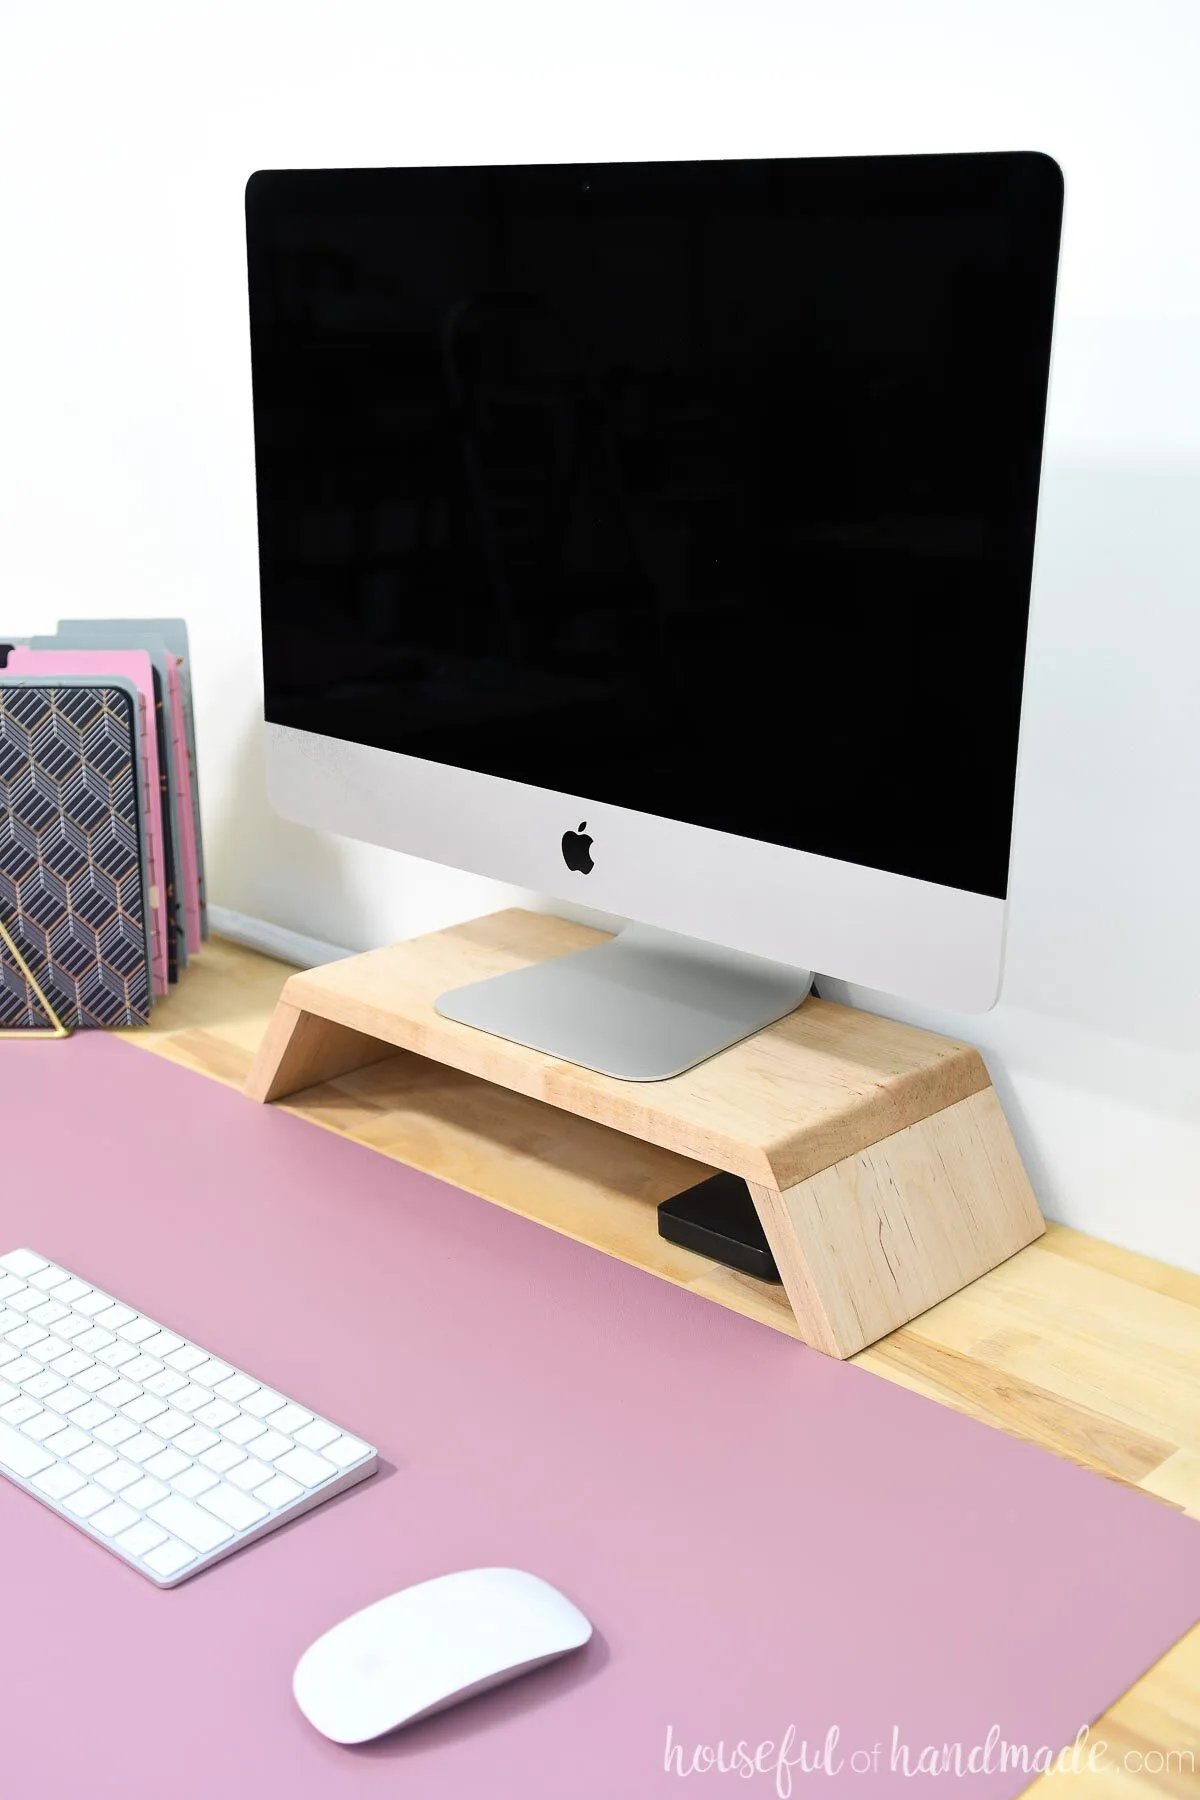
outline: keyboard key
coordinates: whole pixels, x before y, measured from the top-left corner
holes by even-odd
[[[336,1466],[321,1456],[302,1448],[294,1448],[278,1460],[277,1468],[310,1490],[337,1473]]]
[[[79,1337],[88,1333],[92,1328],[87,1320],[73,1314],[57,1326],[58,1336],[73,1342],[77,1341]]]
[[[151,1321],[138,1317],[118,1328],[118,1336],[134,1345],[141,1345],[147,1338],[157,1335],[159,1327]]]
[[[104,1404],[114,1411],[122,1407],[139,1395],[140,1390],[135,1383],[119,1378],[110,1385],[100,1390]]]
[[[6,1307],[27,1316],[32,1310],[43,1303],[44,1296],[37,1290],[30,1287],[24,1287],[21,1292],[9,1295],[6,1299]]]
[[[200,1422],[212,1428],[218,1428],[238,1416],[238,1409],[227,1402],[217,1400],[211,1402],[204,1408],[198,1410],[193,1416]]]
[[[6,1302],[9,1297],[14,1294],[20,1294],[28,1291],[28,1284],[13,1275],[6,1274],[0,1277],[0,1302]]]
[[[162,1528],[145,1521],[140,1521],[120,1535],[117,1541],[126,1552],[137,1557],[144,1557],[146,1552],[167,1541],[167,1534]]]
[[[193,1502],[177,1494],[155,1505],[150,1514],[154,1521],[197,1551],[208,1552],[226,1542],[233,1534],[228,1526]]]
[[[244,1446],[252,1439],[263,1435],[264,1427],[261,1421],[242,1414],[221,1428],[221,1435],[229,1441]]]
[[[91,1292],[88,1284],[75,1277],[70,1277],[55,1288],[55,1298],[64,1303],[73,1306],[77,1305],[78,1300]]]
[[[87,1446],[90,1441],[86,1431],[78,1429],[73,1425],[69,1425],[64,1428],[60,1419],[60,1429],[54,1435],[43,1440],[45,1447],[63,1461]]]
[[[120,1500],[110,1502],[108,1507],[93,1514],[90,1521],[94,1529],[101,1531],[104,1535],[112,1537],[138,1523],[138,1515],[133,1508]]]
[[[140,1353],[133,1360],[121,1365],[121,1372],[124,1377],[146,1385],[149,1377],[162,1373],[163,1365],[156,1358]]]
[[[93,1427],[93,1436],[111,1446],[117,1446],[137,1435],[137,1426],[120,1415]]]
[[[285,1397],[265,1387],[260,1387],[256,1393],[248,1398],[243,1404],[243,1410],[259,1418],[265,1418],[285,1405]]]
[[[3,1297],[3,1304],[11,1323],[28,1322],[28,1314],[46,1303],[46,1295],[29,1285],[17,1282],[9,1284],[8,1290]]]
[[[258,1502],[252,1495],[242,1492],[226,1483],[221,1483],[199,1498],[198,1505],[209,1511],[236,1531],[246,1530],[269,1516],[269,1509]]]
[[[95,1432],[101,1424],[113,1418],[112,1408],[94,1399],[72,1412],[71,1417],[72,1423],[87,1431]]]
[[[50,1335],[45,1341],[27,1348],[26,1354],[44,1366],[50,1365],[60,1357],[70,1353],[71,1348],[70,1344],[54,1335]]]
[[[248,1377],[239,1374],[233,1376],[219,1384],[215,1390],[217,1396],[229,1402],[238,1403],[258,1390],[259,1385]]]
[[[172,1447],[145,1463],[146,1472],[160,1480],[169,1480],[190,1466],[189,1457]]]
[[[156,1502],[169,1497],[170,1489],[162,1482],[148,1477],[144,1477],[123,1490],[122,1499],[140,1512],[146,1512]]]
[[[171,1367],[184,1373],[188,1373],[200,1365],[210,1360],[206,1352],[201,1351],[192,1346],[185,1345],[182,1349],[168,1353],[163,1360]]]
[[[191,1374],[192,1380],[209,1388],[214,1388],[234,1373],[230,1366],[214,1358],[210,1358],[192,1367]]]
[[[95,1349],[94,1353],[98,1361],[114,1371],[124,1365],[137,1360],[140,1354],[138,1348],[120,1340],[111,1338],[107,1345]],[[91,1343],[80,1339],[83,1348],[91,1350]],[[105,1332],[106,1337],[111,1336]]]
[[[20,1354],[15,1359],[7,1361],[3,1366],[5,1379],[12,1383],[18,1383],[31,1376],[35,1375],[41,1371],[41,1365],[24,1354]]]
[[[277,1462],[284,1453],[293,1448],[293,1441],[282,1434],[270,1429],[261,1436],[250,1441],[255,1456],[264,1461]]]
[[[94,1393],[113,1383],[115,1376],[111,1369],[96,1363],[85,1373],[80,1375],[77,1381],[77,1385],[90,1393]]]
[[[106,1468],[117,1460],[115,1452],[106,1446],[93,1444],[71,1457],[72,1465],[82,1473],[89,1477]]]
[[[32,1478],[32,1485],[53,1500],[60,1501],[85,1486],[85,1477],[63,1464],[55,1464]]]
[[[20,1391],[15,1385],[0,1379],[0,1404],[20,1397]],[[34,1376],[31,1380],[37,1380],[41,1378]]]
[[[294,1437],[298,1430],[312,1422],[313,1415],[291,1402],[269,1415],[268,1422],[271,1429]]]
[[[47,1261],[25,1248],[20,1248],[0,1256],[0,1266],[14,1276],[27,1280],[30,1275],[48,1267]]]
[[[186,1414],[169,1409],[166,1413],[157,1416],[153,1421],[153,1429],[160,1436],[170,1441],[193,1428],[193,1420]]]
[[[40,1306],[36,1307],[29,1315],[31,1322],[44,1326],[50,1326],[55,1324],[60,1320],[69,1316],[71,1309],[52,1300],[48,1300]]]
[[[218,1475],[198,1465],[192,1465],[189,1469],[172,1479],[170,1485],[178,1492],[189,1498],[194,1498],[216,1485],[219,1479]]]
[[[53,1265],[48,1265],[28,1278],[28,1284],[42,1292],[47,1293],[65,1283],[68,1278],[64,1271]]]
[[[121,1411],[129,1418],[140,1424],[146,1423],[157,1415],[167,1412],[166,1402],[151,1394],[140,1394],[122,1406]]]
[[[22,1350],[48,1339],[50,1334],[40,1326],[27,1322],[22,1325],[14,1328],[6,1334],[6,1342],[15,1348]]]
[[[222,1474],[245,1459],[245,1453],[239,1447],[223,1442],[200,1456],[201,1463],[208,1468]]]
[[[274,1510],[287,1505],[301,1495],[303,1491],[300,1485],[285,1476],[275,1474],[270,1481],[255,1489],[255,1496],[260,1502]],[[232,1472],[229,1479],[233,1479]]]
[[[168,1538],[162,1545],[149,1551],[142,1559],[147,1567],[164,1578],[168,1578],[195,1560],[195,1553],[174,1539]]]
[[[80,1518],[86,1519],[110,1503],[112,1496],[105,1490],[92,1482],[68,1497],[62,1502],[66,1508]]]
[[[37,1441],[41,1442],[56,1434],[62,1423],[62,1419],[46,1410],[36,1418],[24,1423],[21,1429]]]
[[[193,1415],[207,1405],[214,1403],[208,1390],[196,1384],[191,1384],[171,1396],[172,1405]]]
[[[96,1477],[98,1483],[113,1493],[117,1493],[142,1479],[142,1471],[135,1465],[121,1458],[100,1471]]]
[[[80,1374],[94,1370],[97,1366],[91,1358],[75,1349],[65,1356],[57,1358],[53,1366],[53,1373],[55,1377],[75,1380]]]
[[[137,1317],[132,1309],[118,1303],[114,1303],[102,1311],[95,1314],[96,1324],[106,1329],[113,1330]]]
[[[42,1447],[0,1418],[0,1468],[22,1479],[27,1479],[50,1467],[56,1459]]]
[[[66,1385],[65,1379],[49,1370],[43,1370],[22,1384],[22,1390],[26,1396],[38,1400]],[[16,1396],[16,1390],[12,1388],[6,1398]]]
[[[96,1289],[72,1303],[76,1312],[90,1318],[105,1310],[113,1304],[111,1297],[103,1294]]]
[[[152,1372],[143,1379],[146,1390],[164,1399],[186,1389],[188,1385],[186,1377],[172,1370],[160,1367],[157,1372]]]
[[[28,1420],[40,1415],[43,1409],[38,1402],[25,1396],[21,1397],[0,1407],[0,1419],[14,1425],[22,1425]]]
[[[227,1480],[243,1492],[252,1492],[273,1476],[274,1469],[251,1456],[229,1471]]]
[[[189,1431],[180,1434],[173,1442],[173,1447],[193,1457],[217,1444],[219,1439],[216,1433],[203,1426],[193,1425]]]
[[[147,1430],[121,1445],[122,1454],[137,1463],[145,1463],[162,1451],[165,1446],[163,1440]]]
[[[161,1359],[183,1347],[183,1340],[174,1334],[161,1329],[153,1336],[145,1339],[142,1347],[146,1353]]]
[[[72,1414],[76,1409],[80,1409],[89,1402],[90,1396],[70,1382],[46,1397],[45,1403],[46,1407],[64,1415]]]

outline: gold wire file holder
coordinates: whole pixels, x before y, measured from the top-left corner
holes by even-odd
[[[38,981],[31,967],[4,922],[0,918],[0,943],[6,948],[18,971],[28,983],[49,1023],[46,1027],[0,1029],[0,1039],[59,1039],[71,1036],[71,1028],[65,1024]]]

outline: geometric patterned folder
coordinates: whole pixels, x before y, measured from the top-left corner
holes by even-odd
[[[59,1019],[69,1028],[145,1024],[152,1008],[141,817],[138,700],[131,687],[115,681],[5,677],[0,670],[0,918]],[[6,954],[0,938],[0,1031],[45,1031],[47,1014],[29,980]]]

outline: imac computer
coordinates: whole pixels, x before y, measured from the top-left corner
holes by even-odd
[[[814,970],[956,1010],[987,1010],[998,995],[1062,196],[1059,167],[1037,152],[924,156],[257,172],[247,186],[248,258],[269,795],[286,817],[511,882],[636,921],[610,943],[443,996],[446,1015],[619,1077],[650,1079],[674,1074],[799,1005]]]

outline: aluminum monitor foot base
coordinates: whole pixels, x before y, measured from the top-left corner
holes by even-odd
[[[658,1081],[676,1076],[791,1013],[809,995],[812,974],[642,925],[630,925],[608,942],[450,990],[437,998],[437,1012],[443,1017],[597,1072],[628,1081]]]

